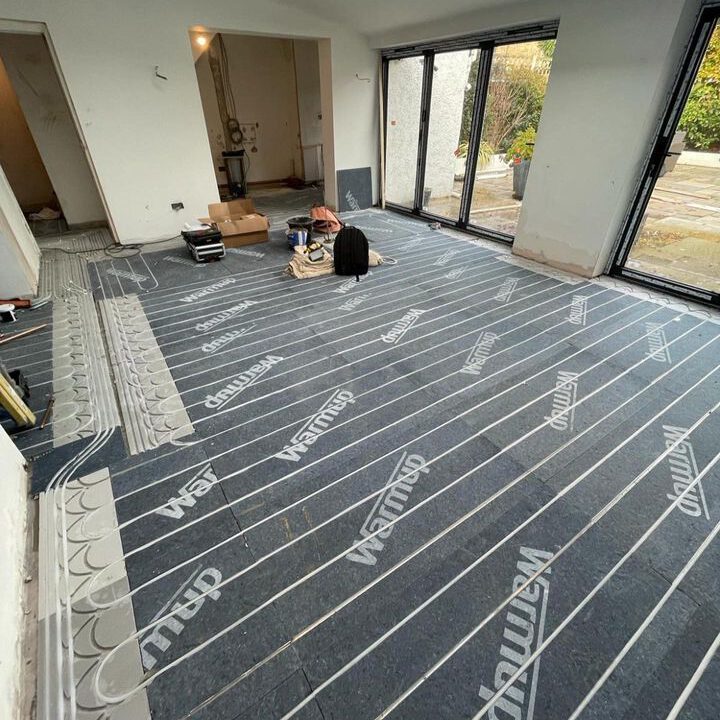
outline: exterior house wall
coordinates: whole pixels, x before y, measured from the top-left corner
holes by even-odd
[[[391,202],[412,207],[415,185],[419,123],[419,112],[422,89],[423,59],[419,56],[390,61],[387,118],[387,147],[386,196]],[[448,54],[437,61],[434,70],[429,133],[424,186],[435,197],[445,197],[451,194],[454,182],[455,158],[454,152],[458,145],[464,98],[471,58],[470,52]]]

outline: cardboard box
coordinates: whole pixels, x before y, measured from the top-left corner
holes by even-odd
[[[264,242],[268,240],[269,221],[265,216],[256,212],[253,201],[248,198],[219,203],[215,203],[208,206],[209,218],[200,218],[201,222],[215,224],[220,232],[226,247],[237,247]]]

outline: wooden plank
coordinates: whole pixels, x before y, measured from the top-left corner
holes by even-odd
[[[31,334],[40,330],[48,326],[46,324],[41,324],[43,325],[36,326],[23,331],[18,332],[7,335],[0,336],[0,345],[4,344],[13,340],[21,338]]]
[[[0,404],[5,408],[20,427],[32,427],[36,421],[35,415],[22,400],[15,391],[4,375],[0,374]]]

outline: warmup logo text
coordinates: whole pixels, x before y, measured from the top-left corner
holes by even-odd
[[[367,232],[391,234],[395,231],[391,228],[385,228],[355,224],[354,227]]]
[[[201,347],[202,352],[208,354],[213,354],[249,331],[253,326],[230,331],[213,340],[203,344]]]
[[[670,469],[672,481],[673,492],[666,495],[669,500],[674,501],[688,488],[698,475],[698,469],[693,447],[689,440],[685,438],[666,456]],[[700,517],[703,513],[709,521],[709,514],[701,480],[680,500],[677,506],[683,513],[692,517]],[[664,425],[663,430],[665,439],[666,449],[670,449],[687,431],[687,428],[676,427]]]
[[[511,601],[507,614],[500,652],[501,659],[497,664],[491,689],[482,684],[478,694],[487,703],[543,642],[550,582],[545,576],[550,574],[552,568],[548,568]],[[521,674],[513,685],[493,705],[487,717],[497,719],[501,717],[516,720],[532,720],[534,711],[540,663],[539,656],[533,663],[530,677],[528,672]],[[549,552],[521,546],[520,551],[521,557],[516,566],[518,572],[511,583],[513,592],[527,582],[553,555]]]
[[[164,256],[162,259],[167,262],[169,262],[185,266],[189,266],[194,268],[205,267],[204,263],[196,263],[195,261],[185,258],[173,256]]]
[[[259,258],[264,258],[265,254],[264,252],[255,251],[243,248],[226,248],[226,252],[239,255],[242,255]]]
[[[351,291],[355,288],[359,286],[358,280],[352,278],[345,281],[339,286],[331,291],[338,294],[345,294]],[[372,271],[368,271],[366,277],[372,276]]]
[[[556,430],[562,431],[570,429],[572,431],[574,424],[574,407],[577,398],[578,378],[578,373],[560,370],[558,373],[552,400],[552,408],[550,416],[545,416],[544,420],[549,421],[549,426]]]
[[[657,323],[646,322],[645,326],[648,333],[647,337],[648,347],[647,357],[660,363],[668,364],[672,363],[667,343],[667,339],[662,325]]]
[[[220,291],[227,286],[236,283],[236,278],[226,278],[205,288],[182,298],[180,298],[180,302],[188,303],[193,302],[202,298]]]
[[[417,321],[421,314],[425,313],[425,310],[412,309],[397,321],[389,331],[381,336],[382,341],[389,344],[397,343],[410,329]]]
[[[415,238],[400,246],[400,250],[409,250],[414,248],[422,242],[422,238]]]
[[[157,655],[165,653],[172,644],[171,633],[177,638],[181,635],[186,625],[199,611],[208,599],[217,601],[221,595],[221,591],[214,589],[222,582],[222,573],[215,568],[210,567],[203,570],[195,571],[180,587],[152,619],[151,623],[170,612],[175,613],[156,626],[140,641],[140,647],[143,666],[147,670],[154,668],[159,659]],[[181,607],[187,603],[192,603],[185,607]],[[203,593],[209,593],[202,597]]]
[[[248,387],[254,383],[265,374],[276,364],[284,359],[279,356],[268,355],[264,358],[239,375],[221,390],[215,394],[206,396],[204,406],[209,409],[220,409]]]
[[[370,294],[364,294],[353,297],[349,299],[339,306],[339,309],[345,311],[350,311],[356,308],[368,299],[370,298]]]
[[[493,332],[482,331],[475,344],[468,355],[464,365],[459,372],[476,375],[480,374],[485,363],[489,357],[496,342],[499,336]]]
[[[458,279],[465,273],[469,266],[461,266],[450,271],[444,275],[444,278],[451,280]]]
[[[118,270],[114,268],[106,270],[106,275],[111,275],[120,278],[125,279],[139,283],[146,281],[149,279],[148,277],[140,274],[122,270]]]
[[[313,417],[311,417],[291,439],[290,444],[285,446],[284,450],[277,454],[276,458],[297,462],[329,427],[335,419],[349,404],[353,404],[355,400],[352,392],[345,390],[338,390],[333,393]]]
[[[520,280],[516,278],[507,278],[499,288],[494,297],[495,300],[506,304],[510,299]]]
[[[196,324],[195,329],[196,331],[201,332],[207,331],[231,318],[235,317],[237,315],[253,305],[258,304],[258,301],[246,300],[217,314],[208,320],[201,323]]]
[[[352,211],[359,211],[361,208],[357,200],[353,194],[349,189],[345,194],[345,198],[348,205]]]
[[[360,535],[367,540],[346,554],[347,560],[367,565],[375,565],[377,561],[376,554],[382,551],[395,526],[388,524],[398,518],[403,512],[413,488],[420,476],[420,471],[426,474],[430,471],[421,455],[403,453],[386,484],[387,488],[378,498],[360,530]]]
[[[568,322],[575,325],[584,326],[586,325],[587,313],[587,296],[579,295],[574,295],[572,299],[568,319],[567,317]]]
[[[198,498],[202,497],[210,490],[212,486],[218,482],[217,477],[213,470],[211,465],[207,464],[184,485],[180,488],[178,493],[179,497],[171,497],[164,506],[155,510],[156,514],[178,520],[184,517],[185,509],[194,507]]]
[[[441,256],[435,261],[434,265],[439,266],[443,266],[447,264],[455,255],[459,253],[459,250],[448,250]]]

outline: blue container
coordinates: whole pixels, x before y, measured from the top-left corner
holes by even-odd
[[[303,246],[307,244],[308,234],[307,230],[296,228],[287,231],[288,242],[289,242],[291,248],[294,248],[299,245]]]

